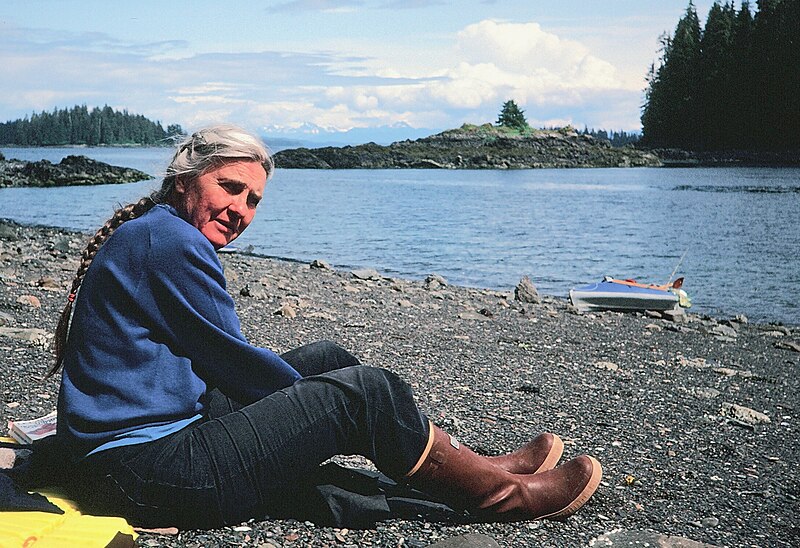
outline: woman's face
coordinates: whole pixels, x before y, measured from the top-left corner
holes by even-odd
[[[180,178],[175,182],[175,191],[171,203],[182,217],[198,229],[216,249],[222,248],[238,237],[247,227],[255,216],[256,208],[262,197],[266,181],[266,172],[260,163],[253,161],[230,161],[218,167],[210,169],[195,179],[187,181]]]

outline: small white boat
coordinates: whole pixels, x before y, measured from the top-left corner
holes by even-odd
[[[691,301],[685,291],[681,289],[683,277],[670,284],[663,285],[643,284],[638,283],[633,280],[620,280],[609,277],[605,277],[602,281],[570,290],[569,295],[572,305],[581,311],[604,310],[631,311],[642,311],[647,310],[662,311],[691,306]]]

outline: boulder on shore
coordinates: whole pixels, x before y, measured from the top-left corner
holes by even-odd
[[[542,302],[537,289],[528,276],[523,276],[515,289],[514,294],[515,300],[525,303],[533,303],[538,304]]]

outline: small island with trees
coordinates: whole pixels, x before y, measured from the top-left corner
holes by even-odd
[[[503,105],[496,124],[487,123],[482,125],[464,124],[460,128],[449,130],[421,139],[400,141],[384,146],[373,143],[354,146],[292,149],[278,152],[275,156],[276,167],[284,168],[329,169],[381,169],[404,168],[431,169],[506,169],[657,166],[662,164],[656,155],[630,146],[613,147],[608,139],[596,137],[586,130],[582,133],[570,126],[553,129],[534,129],[529,126],[523,112],[513,100],[508,100]]]
[[[130,145],[149,146],[170,146],[175,138],[185,134],[180,125],[176,124],[168,125],[166,131],[159,122],[154,122],[141,115],[130,114],[127,110],[117,111],[107,105],[102,108],[95,107],[90,111],[86,105],[76,106],[69,109],[55,109],[51,112],[34,113],[29,117],[0,124],[0,145],[24,147],[74,145],[99,146],[105,145],[122,146]]]
[[[0,145],[28,147],[43,146],[170,146],[174,139],[185,134],[179,124],[169,125],[165,131],[159,122],[154,122],[141,115],[130,114],[126,110],[119,112],[107,106],[90,110],[85,105],[33,114],[29,117],[0,124]],[[150,175],[131,168],[114,166],[94,160],[82,155],[68,155],[57,164],[44,160],[33,162],[5,158],[0,152],[0,187],[45,187],[126,183],[152,179]]]

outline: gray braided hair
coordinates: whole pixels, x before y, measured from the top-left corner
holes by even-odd
[[[118,208],[89,241],[81,256],[81,262],[72,283],[67,303],[61,314],[54,339],[55,362],[46,375],[50,377],[58,372],[63,365],[73,304],[83,280],[98,250],[120,225],[125,222],[139,217],[158,204],[170,202],[177,180],[192,181],[207,171],[230,161],[241,160],[258,162],[262,165],[269,179],[274,171],[274,164],[268,150],[258,137],[237,126],[222,124],[202,129],[185,138],[178,144],[160,188],[137,202]]]

